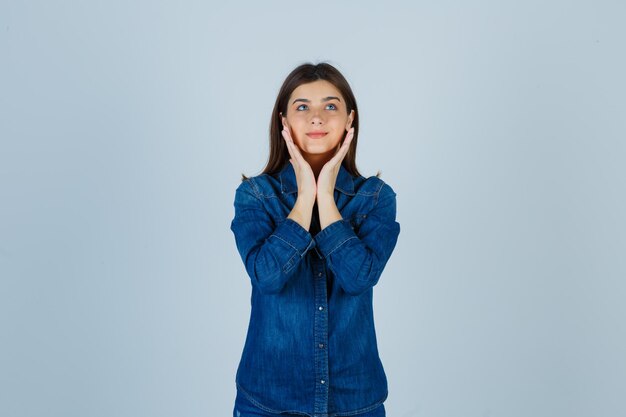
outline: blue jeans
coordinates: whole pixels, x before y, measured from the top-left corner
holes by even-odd
[[[305,417],[305,414],[291,414],[287,413],[281,414],[276,414],[263,410],[252,403],[250,401],[246,396],[239,391],[237,391],[233,413],[233,417]],[[383,403],[372,411],[354,415],[353,417],[386,417],[384,403]]]

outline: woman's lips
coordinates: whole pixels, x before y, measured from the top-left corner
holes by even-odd
[[[306,135],[313,139],[318,139],[323,137],[328,133],[320,132],[316,132],[312,133],[307,133]]]

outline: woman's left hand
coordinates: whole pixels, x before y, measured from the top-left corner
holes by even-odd
[[[317,192],[316,197],[318,201],[321,198],[329,198],[334,202],[334,191],[336,180],[342,161],[347,153],[354,133],[354,126],[347,133],[342,145],[340,146],[335,154],[321,169],[317,179]]]

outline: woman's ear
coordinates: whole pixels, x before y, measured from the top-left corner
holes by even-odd
[[[280,114],[281,120],[283,127],[287,127],[287,121],[286,116],[285,118],[282,114],[282,112],[278,113]]]

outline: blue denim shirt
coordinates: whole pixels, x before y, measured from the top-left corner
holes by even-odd
[[[336,205],[342,217],[320,231],[317,203],[314,207],[310,232],[288,217],[297,199],[297,184],[293,167],[288,161],[279,173],[261,175],[244,180],[236,189],[234,203],[235,214],[231,224],[238,250],[251,283],[251,313],[246,339],[236,375],[236,385],[254,404],[267,411],[298,413],[318,417],[349,416],[374,409],[386,399],[388,394],[387,380],[378,352],[372,309],[372,292],[396,244],[400,229],[396,216],[396,195],[392,188],[378,177],[353,177],[342,165],[337,176],[334,194]]]

